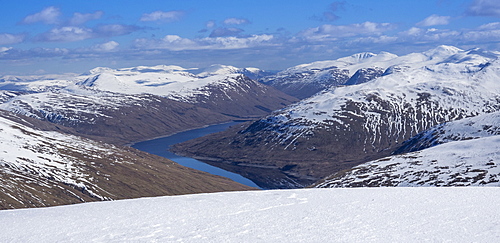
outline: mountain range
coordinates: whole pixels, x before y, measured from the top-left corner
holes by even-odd
[[[257,69],[239,69],[227,66],[213,66],[194,75],[181,67],[162,65],[150,67],[143,66],[123,69],[96,68],[79,75],[4,76],[0,80],[0,122],[2,134],[0,141],[0,171],[2,178],[0,185],[0,209],[27,207],[51,206],[71,203],[140,197],[234,190],[247,190],[251,188],[221,177],[183,167],[169,160],[142,152],[122,145],[232,120],[254,119],[298,100],[273,88],[254,81],[243,74],[254,74],[256,78],[262,72]]]
[[[498,135],[500,103],[500,52],[477,49],[464,50],[450,46],[441,46],[427,51],[400,56],[386,52],[376,53],[365,52],[338,59],[299,65],[277,72],[269,72],[258,69],[216,65],[203,69],[161,65],[114,69],[102,67],[80,74],[17,76],[0,76],[0,128],[5,135],[0,138],[0,171],[3,175],[0,185],[0,206],[4,208],[47,206],[89,201],[230,190],[246,190],[250,188],[228,180],[182,167],[168,160],[133,149],[124,145],[186,130],[234,120],[247,122],[234,126],[225,131],[174,145],[172,151],[242,175],[265,189],[314,187],[498,185]]]
[[[174,151],[202,159],[208,163],[243,174],[265,188],[291,188],[309,186],[323,178],[363,163],[389,156],[400,149],[406,140],[441,123],[452,121],[498,111],[500,107],[500,63],[498,59],[499,53],[477,49],[463,50],[449,46],[440,46],[429,51],[401,56],[385,53],[377,55],[371,54],[362,54],[343,59],[302,65],[289,69],[300,71],[322,69],[340,66],[347,70],[366,70],[370,68],[376,70],[384,70],[381,76],[368,81],[354,82],[350,85],[334,85],[310,97],[253,122],[216,134],[186,142],[175,146]]]
[[[250,119],[259,117],[298,100],[275,89],[252,80],[237,71],[250,72],[246,69],[240,70],[233,67],[222,66],[217,69],[213,68],[198,75],[193,74],[178,66],[162,66],[126,68],[122,69],[96,68],[84,74],[71,77],[57,77],[46,80],[40,80],[33,77],[4,77],[0,83],[0,90],[1,109],[47,121],[60,125],[73,128],[78,135],[112,143],[125,144],[185,130],[238,119]]]

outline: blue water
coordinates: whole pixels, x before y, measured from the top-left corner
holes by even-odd
[[[223,131],[233,125],[239,124],[239,122],[231,122],[222,124],[214,125],[203,128],[190,130],[169,136],[141,142],[131,145],[135,148],[146,152],[164,157],[176,162],[184,166],[228,178],[236,182],[246,185],[259,188],[254,182],[238,174],[230,172],[214,166],[212,166],[192,158],[179,156],[169,151],[170,146],[176,144],[213,133]]]

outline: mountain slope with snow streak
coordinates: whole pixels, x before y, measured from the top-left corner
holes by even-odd
[[[494,112],[450,122],[440,124],[416,135],[410,139],[404,142],[402,146],[393,153],[398,154],[422,150],[433,146],[449,142],[474,139],[496,135],[500,135],[500,112]]]
[[[120,147],[53,131],[43,131],[33,128],[29,118],[2,111],[0,117],[0,209],[48,206],[94,201],[110,200],[149,196],[169,195],[230,190],[244,190],[249,188],[225,178],[215,176],[183,167],[169,160],[125,147]],[[14,120],[23,120],[22,124]]]
[[[500,188],[463,187],[459,188],[361,188],[349,189],[339,188],[315,189],[278,190],[247,192],[232,192],[123,200],[111,202],[100,202],[47,208],[0,211],[1,242],[107,242],[112,241],[129,242],[310,242],[497,242],[500,237],[500,213],[496,206],[500,203]]]
[[[115,143],[124,144],[212,124],[226,122],[235,119],[246,119],[259,117],[297,101],[297,99],[250,79],[239,72],[250,71],[227,66],[222,66],[198,76],[181,67],[160,65],[151,67],[143,66],[122,69],[96,68],[84,74],[66,80],[54,79],[38,80],[34,77],[4,78],[0,88],[10,87],[11,91],[3,90],[0,94],[0,108],[39,119],[74,128],[84,136],[99,136],[98,140]],[[260,70],[248,69],[256,73]],[[48,76],[39,76],[40,79]]]
[[[222,65],[214,65],[195,75],[192,70],[188,70],[175,66],[149,67],[142,67],[119,69],[100,68],[91,70],[89,76],[78,77],[83,80],[76,83],[96,90],[127,94],[151,94],[182,102],[189,103],[231,116],[240,117],[261,116],[298,100],[285,94],[271,87],[264,85],[249,78],[244,75],[257,76],[263,71],[253,68],[239,68]]]
[[[401,57],[402,65],[392,65],[383,76],[362,84],[332,88],[274,113],[249,125],[177,145],[175,150],[203,158],[211,164],[242,173],[255,169],[250,167],[268,168],[275,173],[275,178],[286,176],[290,187],[303,186],[339,171],[347,169],[359,164],[388,156],[400,147],[402,143],[417,134],[441,123],[492,112],[500,110],[500,63],[495,52],[464,51],[449,47],[440,47],[426,52]],[[284,188],[286,184],[273,182],[261,177],[261,188]],[[405,59],[410,59],[416,63],[406,66]],[[418,64],[415,60],[422,60]]]
[[[365,163],[348,170],[338,173],[327,178],[315,187],[347,187],[378,186],[500,186],[500,133],[500,111],[445,123],[436,126],[413,137],[404,143],[402,147],[396,151],[396,155]]]
[[[462,141],[455,141],[439,145],[419,151],[388,157],[365,163],[327,178],[315,187],[359,187],[400,186],[405,187],[428,186],[500,186],[500,136],[494,136]]]
[[[194,105],[175,101],[161,97],[147,94],[131,95],[90,90],[75,87],[71,90],[66,89],[36,93],[27,93],[12,97],[0,105],[0,109],[6,110],[63,126],[74,129],[75,134],[111,143],[123,144],[178,132],[184,130],[211,124],[229,121],[230,117]]]

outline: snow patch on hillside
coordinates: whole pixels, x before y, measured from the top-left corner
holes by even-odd
[[[44,180],[52,180],[71,185],[84,191],[95,197],[105,200],[106,198],[96,194],[92,177],[85,173],[85,170],[81,168],[83,162],[78,158],[70,154],[84,154],[89,160],[101,158],[99,154],[108,153],[113,153],[114,146],[110,145],[106,147],[99,146],[90,140],[86,140],[73,136],[56,132],[42,131],[35,130],[23,125],[4,118],[0,116],[0,131],[2,135],[0,137],[0,170],[4,173],[13,175],[20,178],[29,178],[42,185],[46,184]],[[3,184],[0,180],[0,189],[8,195],[8,185]],[[13,199],[18,195],[11,195]]]
[[[362,164],[321,183],[316,187],[348,187],[371,186],[471,186],[500,186],[500,136],[491,136],[477,139],[451,142],[415,152],[393,156]]]

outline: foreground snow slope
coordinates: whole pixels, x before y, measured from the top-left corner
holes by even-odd
[[[279,190],[204,194],[152,198],[81,204],[77,205],[37,209],[0,211],[0,241],[5,242],[111,242],[243,242],[497,242],[500,238],[500,211],[496,209],[500,202],[500,188],[384,188]]]

